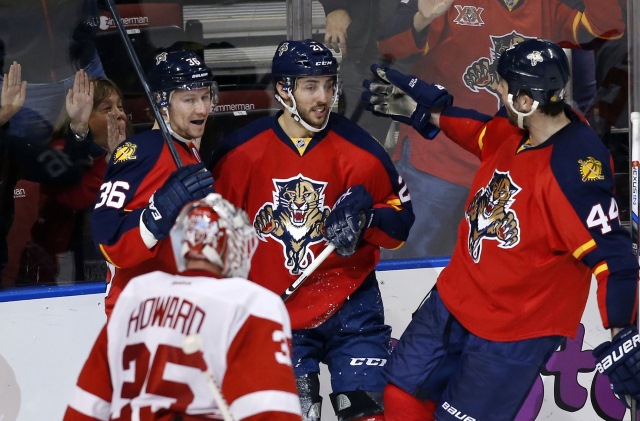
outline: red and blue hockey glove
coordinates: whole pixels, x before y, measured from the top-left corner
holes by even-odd
[[[199,163],[185,166],[178,169],[168,177],[164,184],[150,197],[149,204],[142,214],[142,220],[146,227],[157,240],[161,240],[167,236],[172,228],[179,213],[185,205],[189,202],[203,198],[214,191],[212,186],[214,181],[210,172],[204,168],[204,164]]]
[[[325,228],[325,236],[336,248],[336,252],[342,256],[349,256],[353,254],[365,230],[371,222],[373,201],[372,197],[363,185],[357,185],[350,188],[339,198],[330,214],[327,217],[324,224]]]
[[[613,391],[623,403],[630,407],[630,402],[627,401],[626,396],[636,400],[640,399],[640,338],[637,327],[628,327],[618,333],[609,341],[603,343],[594,349],[592,353],[597,360],[596,368],[599,372],[607,375],[611,384]]]
[[[363,85],[367,90],[362,95],[362,99],[367,103],[366,109],[377,115],[385,116],[412,126],[425,138],[433,139],[441,130],[430,122],[431,112],[438,112],[453,103],[453,98],[443,86],[427,83],[411,75],[406,75],[398,71],[389,68],[379,67],[375,64],[370,67],[379,80],[364,80]]]

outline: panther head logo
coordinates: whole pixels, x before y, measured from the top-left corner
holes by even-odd
[[[308,249],[309,245],[317,243],[324,239],[322,232],[324,221],[331,209],[324,205],[324,190],[327,183],[315,181],[299,175],[289,179],[274,179],[273,202],[264,204],[256,214],[254,220],[254,226],[260,239],[265,241],[270,237],[282,244],[285,258],[285,265],[293,275],[300,274],[313,260],[313,255]]]

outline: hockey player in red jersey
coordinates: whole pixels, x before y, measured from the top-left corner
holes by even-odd
[[[291,327],[286,309],[280,297],[246,279],[257,238],[244,212],[235,208],[218,194],[212,193],[204,199],[190,203],[182,210],[171,233],[171,241],[181,273],[177,275],[156,271],[132,279],[122,292],[107,323],[100,333],[78,379],[77,387],[65,414],[64,421],[116,420],[165,421],[227,419],[228,413],[235,421],[300,421],[300,407],[290,355]],[[216,400],[214,391],[220,392],[223,399]]]
[[[400,3],[395,13],[383,26],[378,46],[382,54],[390,58],[411,60],[410,72],[431,82],[444,85],[456,100],[456,105],[474,109],[493,116],[501,104],[497,89],[499,78],[496,71],[497,61],[503,51],[518,42],[532,38],[544,38],[559,43],[566,48],[575,48],[598,37],[601,41],[621,38],[626,26],[619,1],[584,0],[578,1],[554,0],[405,0]],[[476,156],[447,139],[443,132],[427,140],[409,125],[401,125],[393,158],[399,173],[405,180],[412,194],[416,221],[406,245],[401,250],[383,253],[383,258],[409,258],[450,255],[456,240],[456,227],[464,212],[464,205],[474,174],[480,164]]]
[[[413,221],[409,194],[382,146],[363,129],[340,115],[330,112],[338,96],[338,63],[326,46],[311,40],[281,42],[271,64],[277,98],[286,109],[275,116],[258,120],[226,138],[214,156],[213,171],[217,191],[237,206],[247,211],[261,240],[254,257],[250,279],[281,295],[317,257],[329,241],[337,248],[286,302],[293,326],[293,360],[305,420],[320,420],[319,365],[325,362],[332,376],[331,402],[339,420],[383,420],[382,395],[384,384],[382,371],[390,352],[390,327],[384,324],[384,312],[374,269],[379,260],[379,247],[396,248],[403,244]]]
[[[105,310],[109,314],[120,292],[132,277],[155,270],[176,274],[176,267],[167,236],[180,210],[187,202],[204,197],[213,190],[213,179],[200,160],[194,141],[199,140],[203,134],[207,118],[217,97],[217,85],[213,80],[211,72],[194,52],[186,51],[173,51],[157,54],[147,76],[150,89],[171,134],[178,154],[184,166],[178,169],[157,123],[152,130],[143,132],[123,141],[113,153],[107,168],[91,220],[94,241],[108,263],[108,287]]]
[[[446,89],[390,69],[373,67],[374,73],[384,81],[366,81],[369,91],[364,94],[369,110],[410,124],[422,134],[438,129],[481,160],[458,232],[458,240],[449,265],[442,271],[433,290],[410,322],[385,368],[389,384],[385,391],[386,419],[407,421],[436,419],[440,421],[467,419],[502,421],[513,420],[541,369],[565,337],[575,337],[587,300],[592,277],[598,281],[598,304],[604,328],[610,328],[613,339],[594,349],[599,371],[608,375],[617,396],[640,398],[640,340],[636,326],[638,263],[633,254],[629,233],[619,223],[611,156],[593,130],[563,101],[569,76],[569,63],[561,47],[548,41],[526,40],[501,54],[497,70],[501,78],[497,88],[505,105],[493,117],[453,106]]]

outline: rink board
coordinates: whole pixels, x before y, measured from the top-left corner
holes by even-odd
[[[60,420],[80,370],[93,342],[105,320],[103,302],[103,286],[97,283],[75,287],[61,287],[0,292],[0,421]],[[605,419],[612,420],[629,420],[630,416],[621,403],[612,396],[606,379],[594,371],[595,362],[590,352],[593,348],[608,338],[608,334],[602,327],[596,305],[594,283],[578,336],[568,342],[564,348],[556,352],[537,382],[517,420],[578,421]],[[411,316],[432,286],[446,260],[430,260],[417,263],[381,264],[378,276],[385,304],[387,323],[393,327],[393,337],[398,339],[410,320]],[[329,377],[324,367],[321,373],[322,390],[325,397],[323,407],[323,421],[335,420],[328,396]]]

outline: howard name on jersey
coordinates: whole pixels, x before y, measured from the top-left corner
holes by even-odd
[[[237,420],[300,420],[300,408],[290,357],[291,329],[286,309],[278,296],[251,282],[238,278],[214,279],[207,272],[187,271],[184,277],[154,272],[135,278],[123,291],[106,326],[101,332],[79,377],[77,388],[65,416],[65,421],[134,419],[137,415],[142,420],[160,419],[165,414],[183,414],[206,417],[220,417],[221,413],[215,402],[203,371],[210,370]],[[185,349],[185,338],[201,341],[196,352]]]

